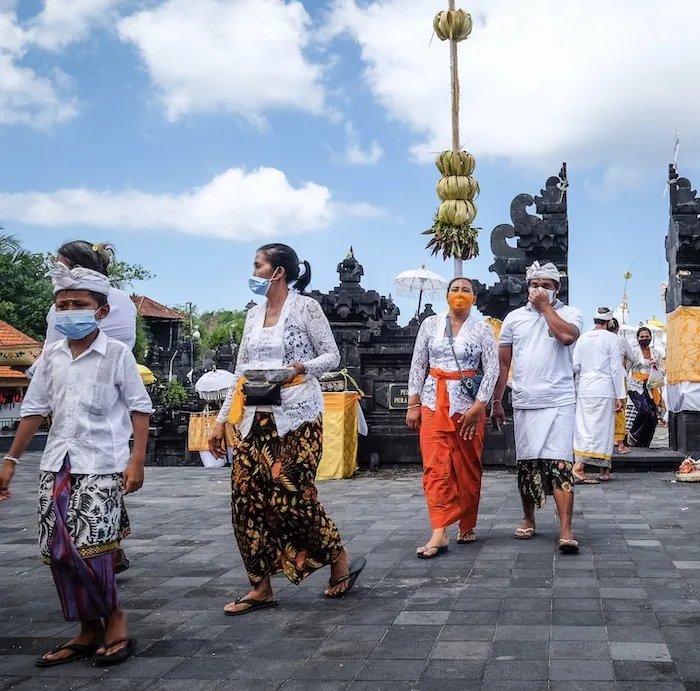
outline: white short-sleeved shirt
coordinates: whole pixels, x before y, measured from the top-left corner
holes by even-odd
[[[137,310],[133,301],[124,291],[111,287],[108,297],[110,309],[109,315],[99,322],[100,331],[110,338],[123,343],[132,351],[136,341],[136,322]],[[65,338],[55,329],[55,306],[52,306],[47,315],[47,329],[45,341],[47,345]]]
[[[506,315],[500,333],[499,346],[513,346],[513,374],[512,383],[513,407],[519,409],[534,409],[565,406],[575,403],[576,397],[573,370],[573,347],[564,345],[554,337],[550,330],[545,317],[529,304]],[[580,311],[557,300],[553,306],[560,317],[577,328],[580,334],[583,328],[583,317]]]
[[[624,371],[620,354],[620,345],[618,336],[602,329],[595,329],[581,335],[574,348],[573,361],[574,372],[578,377],[578,398],[609,398],[622,399],[626,397],[626,391],[624,385]]]
[[[125,345],[100,333],[89,348],[77,358],[73,359],[66,339],[46,346],[42,356],[36,363],[36,370],[21,407],[21,417],[52,415],[52,422],[41,463],[41,471],[59,472],[67,453],[70,457],[71,474],[110,474],[124,472],[130,457],[129,443],[132,433],[131,412],[152,414],[153,408],[132,354]]]

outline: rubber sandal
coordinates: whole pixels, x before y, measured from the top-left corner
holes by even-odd
[[[234,604],[245,604],[250,605],[247,609],[235,612],[224,610],[224,614],[227,616],[240,616],[254,611],[278,606],[278,602],[274,600],[266,601],[258,600],[251,598],[246,598],[242,597],[237,599]]]
[[[473,530],[463,534],[459,534],[457,540],[457,544],[462,545],[470,544],[475,543],[477,539],[475,534]],[[473,539],[464,539],[470,537]]]
[[[449,549],[449,545],[440,546],[426,545],[424,552],[420,553],[416,553],[417,558],[422,559],[432,559],[447,553]],[[436,550],[433,554],[427,555],[426,552],[430,550]]]
[[[46,653],[41,657],[36,660],[36,667],[45,668],[66,664],[73,661],[90,657],[95,654],[99,647],[94,645],[89,646],[73,643],[68,643],[57,647]],[[63,650],[68,650],[73,651],[73,654],[63,658],[55,660],[47,660],[43,658],[47,655],[57,653]]]
[[[94,654],[91,661],[97,666],[111,666],[119,664],[129,658],[135,649],[137,643],[136,639],[131,638],[127,638],[114,641],[110,643],[105,643],[103,647],[107,650],[121,643],[127,643],[121,650],[111,655],[101,654]]]
[[[599,484],[599,481],[591,478],[582,478],[575,476],[574,477],[574,484],[576,485],[580,484],[589,485],[595,485]]]
[[[536,532],[534,526],[527,528],[519,528],[514,532],[514,536],[516,539],[527,540],[535,538]]]
[[[352,560],[349,566],[349,573],[335,581],[330,580],[328,586],[332,588],[339,584],[348,581],[348,587],[340,593],[336,594],[328,594],[324,593],[324,596],[328,598],[336,598],[343,597],[351,591],[357,579],[364,569],[366,565],[366,559],[363,557],[359,557]]]
[[[573,539],[559,539],[559,550],[564,554],[577,554],[579,551],[579,544],[577,540]]]

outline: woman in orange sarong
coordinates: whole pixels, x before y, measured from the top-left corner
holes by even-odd
[[[406,425],[420,434],[420,445],[423,464],[423,485],[433,532],[429,542],[417,550],[418,558],[429,559],[446,553],[449,543],[447,527],[459,522],[458,544],[467,544],[476,541],[475,528],[480,498],[482,471],[481,458],[484,442],[486,407],[492,396],[499,374],[498,351],[491,327],[470,313],[475,300],[474,286],[468,279],[456,278],[449,285],[447,295],[449,311],[447,316],[431,316],[423,321],[416,340],[409,379],[409,400]]]

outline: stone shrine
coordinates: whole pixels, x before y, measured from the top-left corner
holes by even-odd
[[[670,212],[669,230],[666,239],[666,254],[669,266],[669,278],[666,296],[666,309],[669,316],[680,307],[700,308],[700,201],[689,180],[680,176],[674,164],[669,166]],[[685,394],[682,400],[683,411],[669,414],[669,442],[672,449],[697,458],[700,454],[700,413]],[[669,317],[667,364],[668,370],[670,350],[673,346],[674,325]],[[685,388],[700,388],[700,384],[690,381],[676,385]]]

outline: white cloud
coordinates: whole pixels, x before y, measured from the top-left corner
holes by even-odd
[[[44,9],[35,17],[28,22],[28,37],[31,42],[44,49],[55,50],[62,48],[71,43],[85,39],[93,27],[106,24],[116,18],[113,10],[125,0],[44,0]]]
[[[149,71],[152,81],[160,91],[169,119],[176,120],[191,113],[221,110],[236,113],[254,122],[261,122],[265,109],[292,108],[316,114],[324,110],[323,67],[309,60],[305,54],[311,37],[311,19],[299,0],[167,0],[153,9],[141,11],[120,21],[118,29],[122,40],[135,44]]]
[[[278,235],[307,233],[327,227],[334,219],[342,216],[377,217],[381,211],[367,204],[334,203],[331,199],[331,192],[327,187],[308,182],[295,189],[280,170],[262,167],[249,173],[239,168],[228,169],[205,185],[180,194],[150,194],[134,190],[116,192],[87,190],[82,188],[58,190],[50,193],[36,192],[0,194],[0,217],[31,225],[51,227],[88,226],[93,228],[173,231],[196,235],[205,235],[241,241]]]
[[[46,128],[73,118],[77,112],[70,81],[60,70],[53,70],[49,76],[41,76],[34,70],[20,64],[31,44],[28,34],[19,24],[13,7],[6,3],[4,12],[0,12],[0,125],[13,125],[20,124],[38,128]]]
[[[682,130],[681,161],[700,162],[700,131],[697,127],[700,92],[691,85],[700,72],[700,52],[697,48],[700,6],[697,0],[677,0],[668,12],[653,0],[594,0],[563,3],[559,0],[473,0],[467,8],[475,19],[471,38],[459,46],[462,102],[461,141],[480,158],[495,157],[518,166],[551,168],[566,159],[580,167],[613,165],[625,167],[644,166],[663,170],[671,156],[674,130]],[[348,32],[358,42],[365,67],[364,78],[375,99],[384,107],[390,119],[406,124],[414,134],[414,154],[422,160],[433,159],[433,152],[450,147],[449,45],[431,37],[433,13],[445,7],[445,0],[334,0],[330,33]]]
[[[348,122],[345,127],[346,137],[347,142],[344,157],[345,161],[353,165],[376,165],[385,153],[377,141],[373,139],[368,150],[363,150],[360,145],[358,133],[352,123]]]

